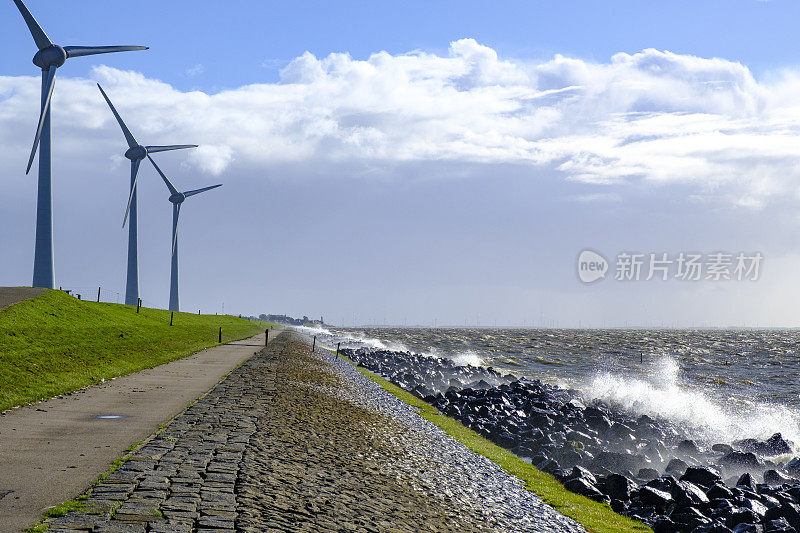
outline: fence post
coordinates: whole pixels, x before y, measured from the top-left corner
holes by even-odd
[[[222,328],[220,325],[219,330],[219,338],[218,336],[219,341],[218,341],[221,345],[222,341]]]
[[[79,300],[81,300],[81,296],[79,293],[77,296],[78,301]]]
[[[312,354],[315,353],[316,337],[316,336],[313,337]]]
[[[340,347],[340,343],[337,343],[336,355],[337,359],[339,357]]]
[[[100,300],[101,292],[101,287],[98,287],[97,297],[97,301],[99,304]]]
[[[141,305],[141,298],[137,298],[137,311],[136,309],[137,314],[139,313]]]
[[[265,346],[268,345],[269,339],[269,329],[268,327],[265,331]]]
[[[170,326],[173,326],[173,318],[174,312],[171,311],[170,320]]]

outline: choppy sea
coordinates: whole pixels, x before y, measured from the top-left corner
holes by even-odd
[[[765,439],[778,431],[798,445],[800,441],[800,330],[638,330],[607,329],[585,330],[563,329],[375,328],[340,328],[326,327],[302,328],[325,346],[362,347],[412,352],[453,359],[456,363],[495,367],[502,372],[578,390],[585,399],[599,399],[634,413],[660,416],[671,420],[693,437],[714,442],[730,442],[745,438]]]

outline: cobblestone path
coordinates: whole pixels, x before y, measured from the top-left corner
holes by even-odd
[[[361,376],[354,368],[327,353],[314,355],[298,333],[286,331],[266,350],[254,356],[177,418],[92,489],[80,510],[49,520],[50,531],[134,532],[141,533],[213,531],[372,532],[584,531],[578,525],[555,512],[490,461],[472,453],[415,414],[412,409]]]

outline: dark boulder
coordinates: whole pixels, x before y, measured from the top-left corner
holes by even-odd
[[[678,507],[685,507],[689,506],[702,507],[706,506],[710,501],[701,488],[691,482],[685,481],[678,481],[672,489],[671,493]]]
[[[619,474],[611,474],[606,477],[603,492],[611,498],[623,501],[626,501],[630,500],[631,492],[635,487],[635,485],[631,479]]]
[[[686,439],[679,442],[676,449],[677,452],[684,455],[696,456],[699,452],[699,451],[694,441],[689,439]]]
[[[733,512],[728,515],[726,519],[726,526],[732,529],[741,524],[751,524],[758,523],[762,520],[754,512],[748,509],[740,508],[736,508]]]
[[[749,523],[741,523],[733,528],[733,533],[763,533],[764,528],[761,524]]]
[[[720,463],[725,466],[731,468],[757,468],[762,466],[763,464],[753,452],[745,452],[733,451],[720,459]]]
[[[765,447],[770,451],[769,455],[781,455],[791,453],[791,448],[789,444],[782,437],[781,433],[776,433],[765,442]],[[767,455],[767,453],[762,453],[762,455]]]
[[[645,467],[640,469],[639,470],[636,476],[638,479],[645,480],[649,480],[654,479],[659,477],[659,472],[652,468]]]
[[[674,475],[681,476],[685,472],[688,466],[686,462],[677,458],[673,458],[675,459],[670,460],[665,470],[666,473],[676,474]]]
[[[706,496],[711,500],[719,499],[722,500],[727,500],[733,497],[732,491],[725,486],[725,485],[720,482],[711,486],[706,492]]]
[[[564,484],[564,487],[572,492],[588,497],[596,501],[604,501],[607,497],[585,478],[578,477],[567,480]]]
[[[765,533],[796,533],[796,530],[790,525],[786,519],[781,517],[770,521],[766,521],[765,526]]]
[[[790,474],[795,475],[800,475],[800,457],[795,457],[786,464],[785,468]]]
[[[733,451],[733,447],[728,444],[718,443],[719,444],[714,444],[711,449],[715,452],[725,455]]]
[[[595,457],[593,464],[597,466],[601,466],[613,471],[624,471],[622,470],[636,471],[641,465],[643,458],[631,454],[608,451],[600,451]]]
[[[670,516],[676,523],[684,524],[689,531],[691,531],[700,526],[711,524],[712,520],[707,517],[695,507],[690,506],[677,509]]]
[[[692,531],[692,533],[732,533],[732,531],[721,523],[715,521],[709,524],[699,526]]]
[[[768,509],[766,506],[757,499],[753,498],[743,498],[741,497],[736,499],[736,504],[742,508],[750,510],[757,516],[759,522],[763,519]]]
[[[677,524],[667,517],[659,517],[654,521],[652,525],[652,529],[654,533],[679,533],[681,530],[681,525]]]
[[[755,453],[761,456],[767,457],[791,453],[791,446],[785,441],[780,433],[776,433],[764,442],[760,442],[755,439],[747,439],[733,443],[743,450]]]
[[[782,504],[781,507],[769,509],[766,513],[764,519],[765,522],[769,522],[783,517],[789,525],[796,530],[800,530],[800,507],[796,504],[787,502]]]
[[[604,432],[611,428],[611,422],[606,412],[595,406],[588,406],[583,412],[587,425],[595,431]]]
[[[688,481],[702,487],[708,488],[721,481],[721,477],[717,471],[711,468],[703,466],[689,466],[679,480]]]
[[[753,491],[756,491],[756,484],[749,472],[741,475],[736,483],[736,487],[745,487]]]
[[[654,506],[659,509],[665,509],[667,505],[673,503],[674,499],[670,492],[663,491],[653,487],[646,486],[639,488],[639,498],[643,504]]]
[[[585,468],[577,465],[572,468],[570,474],[565,479],[573,479],[582,478],[587,480],[590,484],[595,485],[597,484],[597,480],[591,472]]]
[[[794,481],[793,479],[788,477],[773,469],[769,469],[764,472],[764,482],[769,485],[780,485]]]
[[[613,511],[619,514],[624,514],[628,509],[628,502],[616,499],[611,499],[610,505]]]

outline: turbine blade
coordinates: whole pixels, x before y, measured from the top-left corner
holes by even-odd
[[[35,19],[25,5],[21,0],[14,0],[15,3],[22,15],[39,50],[52,46],[53,44]]]
[[[180,213],[182,202],[176,205],[177,211],[174,230],[172,250],[172,255],[174,255],[176,247],[178,231],[178,224]]]
[[[151,162],[162,178],[172,195],[173,194],[178,194],[177,190],[168,179],[161,170],[152,158],[148,154],[148,158]]]
[[[117,52],[146,50],[150,47],[138,46],[99,46],[95,47],[79,46],[67,46],[63,48],[66,52],[68,58]]]
[[[169,145],[165,146],[147,146],[145,147],[149,153],[154,153],[168,151],[183,149],[194,148],[198,147],[198,145]]]
[[[121,117],[103,89],[98,83],[97,85],[99,89],[110,108],[121,128],[128,144],[131,149],[139,145],[134,138]]]
[[[27,167],[26,174],[29,174],[40,140],[45,119],[50,106],[54,85],[57,67],[51,66],[48,72],[47,78],[42,90],[43,96],[43,103],[35,137],[32,149]]]
[[[215,185],[203,188],[200,189],[187,191],[183,193],[185,197],[189,197],[209,190],[223,186],[221,185],[223,184],[219,184]]]
[[[128,217],[135,192],[138,179],[138,173],[140,165],[141,159],[137,159],[131,162],[132,185],[129,200],[126,209],[123,224],[123,228],[125,227]]]

